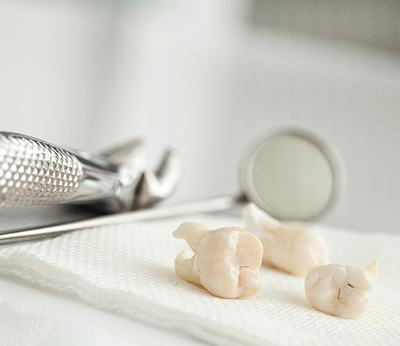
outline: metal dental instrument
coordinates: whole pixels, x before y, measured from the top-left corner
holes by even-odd
[[[108,151],[100,155],[91,155],[85,152],[67,150],[32,137],[13,133],[0,132],[0,207],[12,207],[42,204],[89,204],[108,212],[120,212],[150,206],[171,194],[180,178],[180,163],[175,153],[171,151],[167,151],[155,173],[146,169],[140,152],[141,144],[137,141],[132,141]]]
[[[333,148],[311,133],[297,129],[287,129],[265,135],[254,141],[247,149],[242,158],[240,166],[240,180],[242,192],[237,195],[215,198],[202,201],[167,207],[159,207],[146,210],[134,211],[98,217],[81,221],[32,229],[19,230],[0,234],[0,243],[6,243],[24,240],[32,240],[57,235],[75,230],[123,223],[159,219],[198,213],[226,210],[246,201],[251,201],[273,216],[281,219],[302,220],[311,220],[319,217],[330,209],[336,202],[344,184],[344,169],[339,156]]]

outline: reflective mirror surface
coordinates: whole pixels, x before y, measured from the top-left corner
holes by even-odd
[[[337,155],[334,150],[313,135],[299,130],[285,130],[262,138],[248,148],[241,163],[241,183],[246,196],[260,207],[276,218],[288,220],[307,220],[317,217],[330,208],[337,196],[341,179]]]

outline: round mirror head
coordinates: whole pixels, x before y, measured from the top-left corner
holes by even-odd
[[[282,220],[310,220],[318,217],[332,207],[338,196],[339,186],[342,182],[342,168],[340,159],[335,150],[315,136],[302,130],[290,129],[264,136],[254,144],[247,149],[241,163],[241,182],[242,188],[249,201],[253,202],[272,216]]]

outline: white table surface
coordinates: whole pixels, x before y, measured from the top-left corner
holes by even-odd
[[[205,344],[175,331],[169,331],[161,329],[115,314],[96,309],[71,298],[33,287],[27,286],[21,282],[5,278],[0,278],[0,345],[5,346],[45,346],[66,345],[82,346],[94,345],[98,346],[107,345],[183,345],[196,346]]]

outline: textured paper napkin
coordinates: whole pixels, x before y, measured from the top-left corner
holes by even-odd
[[[319,227],[331,245],[334,262],[364,266],[376,258],[381,262],[381,272],[370,308],[361,318],[354,320],[345,320],[326,315],[313,309],[306,300],[304,293],[304,280],[266,268],[261,269],[261,290],[253,299],[231,300],[213,297],[201,289],[177,278],[174,272],[174,258],[184,246],[184,242],[173,239],[170,233],[183,221],[199,221],[212,226],[241,225],[239,218],[198,216],[184,219],[130,224],[79,231],[48,240],[0,247],[0,275],[14,276],[49,289],[71,295],[94,306],[121,313],[160,327],[181,330],[203,340],[218,345],[233,345],[237,344],[260,345],[353,345],[400,344],[400,237],[393,235],[355,232]]]

